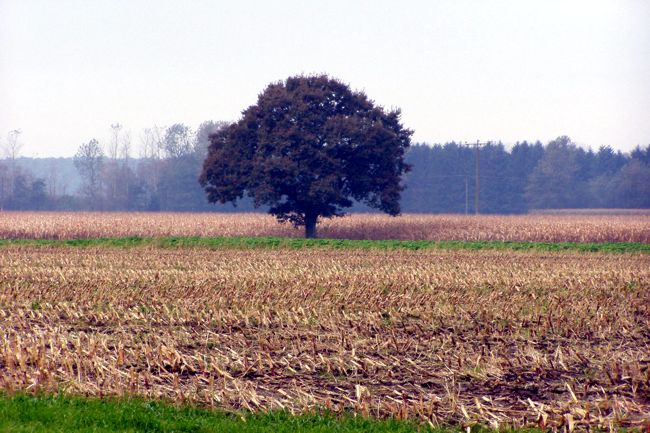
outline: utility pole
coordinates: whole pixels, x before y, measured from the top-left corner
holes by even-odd
[[[464,144],[469,147],[473,146],[475,150],[475,194],[474,198],[475,204],[474,203],[475,211],[475,215],[479,215],[479,207],[480,185],[480,148],[491,143],[492,142],[480,142],[478,139],[475,143],[470,144],[466,143]]]
[[[479,205],[480,183],[480,143],[478,139],[475,148],[475,167],[476,171],[475,178],[476,185],[475,186],[475,214],[478,215],[479,213]]]
[[[468,187],[468,176],[465,176],[465,215],[468,215],[469,202]]]

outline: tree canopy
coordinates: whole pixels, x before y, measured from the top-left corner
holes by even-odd
[[[259,96],[257,103],[243,111],[243,118],[211,136],[211,142],[199,181],[205,189],[209,202],[235,202],[245,196],[252,198],[256,206],[264,205],[281,221],[290,221],[297,226],[305,226],[306,237],[315,237],[315,227],[319,217],[342,216],[355,200],[394,216],[400,213],[401,175],[410,169],[404,158],[412,132],[401,125],[399,110],[387,111],[378,106],[363,93],[351,90],[346,84],[324,75],[291,77],[283,81],[270,84]]]

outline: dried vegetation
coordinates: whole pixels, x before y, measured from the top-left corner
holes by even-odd
[[[509,216],[417,215],[406,215],[396,218],[375,214],[358,214],[351,216],[322,221],[319,225],[319,235],[323,237],[353,239],[457,240],[496,240],[558,242],[633,242],[650,243],[650,215],[531,215]],[[205,213],[201,214],[165,213],[64,213],[0,212],[0,239],[60,239],[135,236],[148,237],[173,236],[282,236],[303,237],[303,231],[294,229],[290,224],[279,224],[273,217],[263,214],[227,214]]]
[[[650,415],[650,258],[646,255],[618,255],[481,251],[440,251],[314,250],[93,249],[11,246],[0,251],[0,388],[7,390],[57,390],[93,396],[130,393],[230,408],[307,410],[318,406],[373,415],[417,418],[435,425],[484,423],[494,427],[530,425],[565,429],[642,425]],[[213,217],[206,215],[188,218],[198,228]],[[32,225],[32,236],[52,235],[49,227],[38,233]]]

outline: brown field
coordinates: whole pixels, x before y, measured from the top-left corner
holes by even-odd
[[[501,216],[425,215],[406,215],[395,218],[383,215],[356,214],[348,217],[325,220],[319,224],[319,236],[332,238],[361,239],[454,240],[501,240],[555,242],[634,242],[650,243],[650,215],[535,215]],[[264,214],[170,213],[66,213],[0,212],[0,239],[25,238],[52,239],[139,236],[281,236],[302,237],[304,231],[295,229],[290,224],[280,224],[272,217]]]
[[[642,216],[650,216],[650,209],[633,209],[589,208],[587,209],[536,209],[530,210],[530,214],[543,215],[571,215],[584,216],[588,215],[601,216],[619,216],[626,215],[631,216],[635,215]]]
[[[95,249],[11,246],[0,249],[0,390],[57,390],[84,395],[131,394],[196,402],[210,406],[253,409],[284,408],[298,411],[316,407],[356,411],[369,415],[417,418],[435,424],[541,425],[587,427],[640,426],[650,418],[650,257],[646,255],[469,251],[277,250],[114,248]],[[141,215],[118,225],[75,227],[73,222],[63,236],[143,234],[226,234],[213,231],[222,216],[154,215],[151,223]],[[33,218],[10,236],[27,230],[34,237],[48,237],[70,217],[47,215],[41,228]],[[625,236],[622,226],[635,221],[634,240],[647,240],[647,220],[615,220],[612,228],[599,219],[598,227],[610,227],[609,236]],[[102,216],[83,214],[87,220],[128,218],[124,215]],[[472,221],[456,217],[425,218],[417,221]],[[347,230],[359,218],[339,221]],[[361,220],[381,228],[375,216]],[[12,227],[3,222],[3,237]],[[504,236],[494,228],[489,236]],[[520,217],[510,221],[531,221]]]

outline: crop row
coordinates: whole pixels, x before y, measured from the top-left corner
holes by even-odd
[[[631,242],[650,243],[650,215],[529,215],[507,216],[419,215],[405,215],[396,217],[374,214],[356,214],[348,217],[323,220],[319,226],[319,236],[342,239],[459,240],[495,240],[553,242]],[[280,224],[273,217],[264,214],[174,213],[74,213],[0,212],[0,239],[65,239],[137,236],[144,237],[193,236],[212,237],[265,236],[300,237],[304,233],[288,224]]]
[[[481,251],[274,250],[132,249],[82,249],[5,246],[0,257],[0,386],[1,390],[58,390],[81,395],[134,394],[228,408],[307,410],[318,406],[373,415],[416,418],[434,424],[479,422],[497,427],[507,425],[575,426],[580,427],[640,426],[650,410],[650,257],[642,255],[618,255]]]

